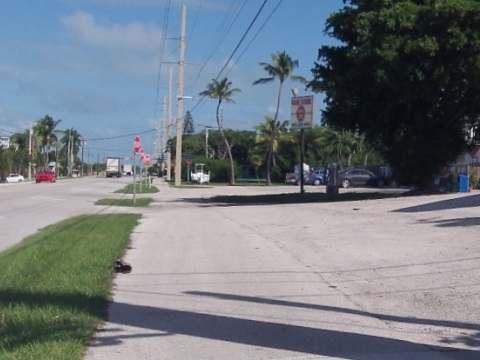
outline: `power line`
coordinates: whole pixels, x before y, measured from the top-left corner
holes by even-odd
[[[262,25],[258,30],[237,59],[237,63],[239,61],[253,42],[259,34],[263,29],[273,15],[277,10],[283,1],[284,0],[280,0],[278,4],[275,7],[270,14],[266,19]],[[230,71],[230,70],[226,73],[228,74]]]
[[[218,79],[222,73],[229,64],[234,55],[242,43],[248,33],[257,19],[264,7],[268,0],[264,0],[264,1],[254,18],[245,32],[227,61],[215,79],[218,80]]]
[[[228,59],[214,80],[218,80],[218,79],[227,66],[228,66],[234,55],[244,40],[247,35],[259,16],[262,11],[268,0],[264,0],[263,4],[261,6],[257,12],[255,16],[246,30]],[[205,101],[205,96],[202,96],[199,100],[194,106],[191,110],[191,112],[192,112]]]
[[[150,129],[152,130],[147,130],[142,132],[138,132],[130,134],[115,136],[102,138],[84,139],[87,141],[99,141],[116,139],[121,138],[129,137],[142,134],[150,133],[158,130],[156,129]]]

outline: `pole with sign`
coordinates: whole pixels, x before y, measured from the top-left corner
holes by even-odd
[[[135,162],[136,154],[138,154],[140,150],[140,140],[139,136],[136,136],[134,139],[134,143],[133,164],[133,201],[135,204],[136,200],[136,164]]]
[[[304,192],[304,129],[314,128],[314,96],[310,96],[298,97],[294,96],[291,100],[291,130],[300,129],[300,192],[302,195]]]
[[[140,192],[142,192],[142,181],[143,170],[142,166],[144,159],[145,156],[144,149],[140,149]]]

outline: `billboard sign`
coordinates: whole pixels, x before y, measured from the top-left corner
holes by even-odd
[[[314,96],[306,96],[302,97],[293,97],[291,100],[291,120],[290,124],[292,130],[314,128],[315,123],[314,120]]]

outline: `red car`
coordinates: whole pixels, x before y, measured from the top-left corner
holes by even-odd
[[[55,172],[49,171],[41,171],[36,174],[35,179],[36,183],[42,182],[43,181],[48,182],[52,182],[52,183],[56,181],[56,176]]]

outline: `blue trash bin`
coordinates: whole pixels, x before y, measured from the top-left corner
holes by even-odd
[[[467,175],[462,175],[462,174],[458,176],[458,184],[459,188],[458,191],[461,192],[468,192],[469,190],[469,179]]]

